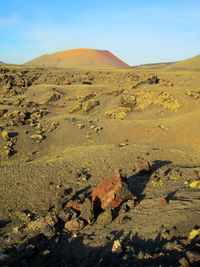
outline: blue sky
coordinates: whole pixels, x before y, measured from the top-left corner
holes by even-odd
[[[195,55],[200,54],[200,0],[194,0],[100,0],[26,0],[0,0],[0,61],[12,63],[22,63],[42,54],[56,52],[56,51],[83,47],[109,50],[131,65],[154,62],[172,61],[187,58]]]

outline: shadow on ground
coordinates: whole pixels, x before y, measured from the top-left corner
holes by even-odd
[[[112,231],[113,238],[104,247],[96,247],[88,246],[83,243],[85,239],[92,241],[95,237],[94,233],[89,235],[81,235],[81,234],[74,238],[68,233],[59,234],[52,238],[48,239],[43,235],[41,234],[31,239],[20,247],[11,249],[6,252],[7,254],[11,255],[5,266],[25,267],[33,267],[38,266],[45,267],[50,266],[55,267],[72,266],[70,267],[81,266],[85,267],[94,266],[139,266],[179,266],[178,260],[184,256],[184,250],[180,252],[179,246],[184,240],[184,238],[178,237],[173,237],[169,240],[165,240],[159,235],[154,239],[148,239],[146,240],[139,237],[138,234],[133,235],[130,231],[126,236],[123,231]],[[111,249],[113,244],[114,240],[121,240],[122,250],[121,254],[112,253]],[[171,250],[167,249],[167,244],[172,243],[179,244]]]
[[[143,193],[148,183],[153,172],[157,171],[160,168],[167,165],[173,163],[170,161],[165,161],[155,160],[151,166],[151,170],[148,172],[142,172],[144,171],[135,174],[129,177],[128,177],[127,181],[129,188],[129,189],[133,194],[133,195],[137,196],[137,200],[140,201],[144,199],[145,195],[144,193]]]

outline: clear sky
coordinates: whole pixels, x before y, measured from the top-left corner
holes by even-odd
[[[55,52],[61,50],[76,48],[93,48],[105,50],[109,50],[131,65],[154,62],[172,61],[187,58],[195,55],[200,54],[200,0],[89,0],[0,0],[0,61],[11,63],[22,63],[42,54]]]

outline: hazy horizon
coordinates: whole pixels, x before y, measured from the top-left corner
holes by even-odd
[[[128,0],[124,1],[86,1],[59,0],[55,2],[51,0],[42,2],[38,0],[28,2],[24,0],[9,0],[1,4],[0,17],[0,30],[1,34],[0,51],[0,61],[20,64],[39,56],[43,54],[52,53],[63,50],[78,48],[90,48],[104,50],[108,50],[130,65],[176,61],[188,58],[199,54],[199,44],[200,38],[199,34],[200,26],[200,2],[196,0],[180,0],[174,1],[170,0],[166,2],[146,0],[138,1],[132,1]]]

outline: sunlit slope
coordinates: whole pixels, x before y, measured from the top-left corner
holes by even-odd
[[[74,68],[78,67],[101,68],[127,68],[130,66],[124,62],[110,52],[105,50],[85,49],[81,48],[83,49],[77,49],[69,50],[58,52],[51,54],[46,54],[32,60],[26,63],[26,65],[37,66],[49,67]]]
[[[172,70],[200,70],[200,55],[198,55],[196,56],[191,58],[178,62],[175,63],[165,67],[165,69]]]

